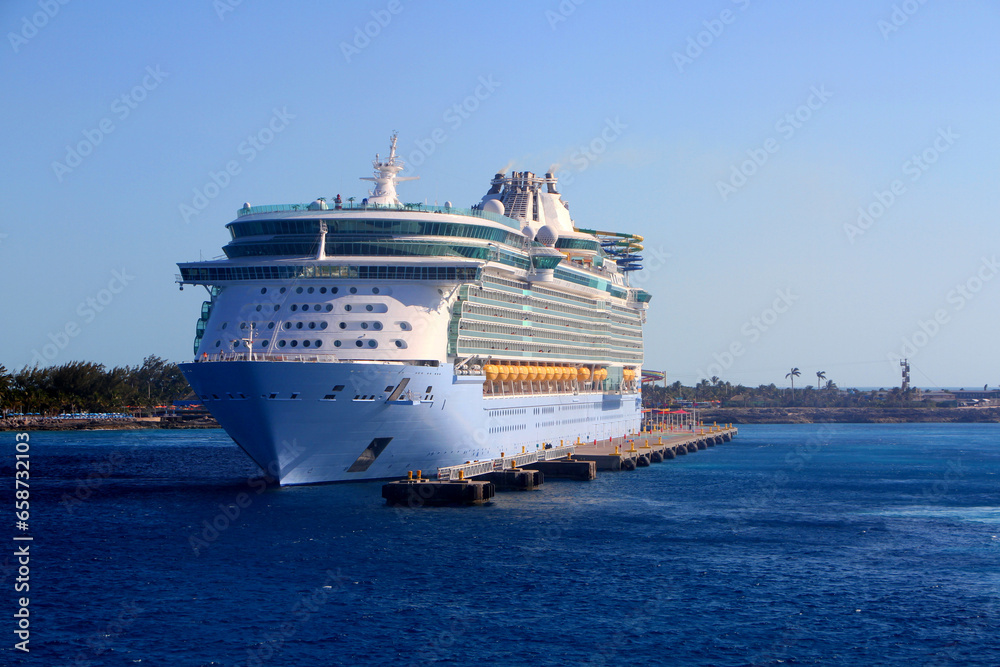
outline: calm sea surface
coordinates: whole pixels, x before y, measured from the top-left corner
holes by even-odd
[[[384,507],[378,483],[266,489],[255,468],[221,431],[31,433],[31,659],[13,650],[13,547],[3,550],[4,585],[0,663],[51,665],[280,665],[456,664],[883,665],[1000,665],[1000,425],[745,425],[734,442],[633,472],[603,473],[594,482],[549,481],[537,492],[503,493],[488,507],[397,509]],[[9,510],[7,545],[14,545],[13,488],[14,433],[0,433],[5,505]]]

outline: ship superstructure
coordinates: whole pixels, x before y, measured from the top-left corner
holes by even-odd
[[[372,191],[363,200],[319,199],[304,205],[244,206],[227,226],[232,234],[223,259],[180,264],[179,283],[204,285],[210,294],[197,325],[194,361],[180,366],[197,393],[225,430],[267,473],[286,484],[400,477],[412,470],[425,470],[542,447],[547,443],[605,438],[639,430],[641,414],[642,330],[649,294],[628,284],[628,271],[639,268],[640,236],[576,229],[552,174],[496,173],[484,198],[471,208],[401,203],[395,190],[403,168],[393,136],[388,159],[375,158]]]

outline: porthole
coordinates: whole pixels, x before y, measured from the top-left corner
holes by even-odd
[[[344,322],[340,322],[339,324],[339,328],[342,329],[346,329],[346,323]]]
[[[297,311],[298,307],[297,305],[293,304],[290,308],[292,312],[293,312]]]
[[[261,305],[257,305],[256,307],[256,311],[259,312],[262,310],[262,306]]]
[[[368,342],[368,347],[373,348],[377,347],[377,341],[371,338]]]
[[[406,331],[410,331],[412,327],[411,326],[408,322],[401,322],[400,325],[401,330]]]
[[[321,287],[320,289],[320,293],[323,294],[325,294],[327,290],[327,288],[325,287]]]
[[[305,347],[309,347],[311,343],[309,340],[304,340],[303,342],[303,346]]]
[[[296,326],[297,329],[302,329],[303,327],[303,322],[297,322],[295,326]]]
[[[372,326],[374,330],[381,330],[383,325],[379,322],[373,322]]]
[[[357,288],[355,287],[351,287],[348,291],[352,294],[356,294],[357,292]]]
[[[275,305],[274,307],[274,311],[276,311],[280,310],[280,305]]]
[[[266,340],[262,340],[260,343],[260,347],[265,348],[268,346],[268,341]]]
[[[286,288],[285,287],[281,287],[279,291],[280,294],[284,294],[286,292]]]
[[[290,346],[292,347],[296,347],[298,343],[297,340],[293,340],[290,342]]]
[[[307,289],[307,293],[311,294],[315,291],[314,287],[310,287]]]
[[[366,306],[366,310],[369,312],[373,311],[374,309],[373,305],[370,305],[370,304]]]
[[[309,329],[315,329],[316,327],[316,323],[314,322],[309,322],[309,326],[308,324]]]
[[[260,291],[261,294],[266,294],[267,290],[267,288],[266,287],[262,287]]]
[[[339,290],[339,288],[337,287],[332,287],[331,290],[331,294],[337,294]]]
[[[285,322],[284,325],[283,325],[285,329],[290,329],[292,325],[292,323],[290,322]]]
[[[221,326],[222,331],[223,330],[227,328],[228,322],[223,322]]]
[[[360,348],[361,347],[363,347],[363,341],[359,340],[356,341],[356,346]]]
[[[303,288],[301,287],[296,288],[296,294],[300,294],[303,292]]]
[[[368,323],[366,322],[362,322],[361,324],[361,328],[364,329],[368,329]]]
[[[335,340],[334,342],[334,346],[336,347],[340,347],[341,345],[341,341],[339,340]]]
[[[352,306],[348,304],[349,305],[345,305],[345,311],[349,312],[352,310]]]
[[[328,326],[328,323],[324,321],[325,322],[321,322],[320,327],[320,328],[325,330]]]
[[[286,341],[285,340],[281,340],[278,342],[278,346],[281,347],[285,347],[286,343]]]
[[[405,344],[404,343],[402,340],[395,340],[395,344],[397,348],[403,348]]]
[[[217,348],[221,346],[221,340],[217,340],[215,346]]]
[[[326,312],[331,312],[333,308],[332,304],[327,304],[325,308]]]
[[[314,344],[315,348],[316,346],[317,348],[322,346],[322,341],[320,340],[316,340]]]
[[[241,330],[245,330],[247,327],[246,323],[244,322],[240,324],[240,328]]]
[[[275,323],[273,322],[269,322],[268,325],[268,329],[274,329],[275,325]]]
[[[320,304],[316,304],[315,306],[314,304],[314,311],[318,311],[317,312],[321,310],[321,306]]]
[[[375,287],[373,288],[372,289],[372,293],[375,294],[379,294],[379,288]]]

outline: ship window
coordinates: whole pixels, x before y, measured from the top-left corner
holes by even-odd
[[[401,322],[400,325],[401,330],[406,331],[410,331],[411,329],[411,325],[407,322]]]
[[[315,291],[313,287],[309,287],[307,291],[310,294],[314,293],[314,291]]]
[[[322,341],[318,340],[316,340],[314,344],[315,347],[321,347],[322,345]]]
[[[320,293],[323,294],[325,294],[327,290],[327,288],[325,287],[321,287],[320,289]]]
[[[351,294],[356,294],[357,292],[357,288],[355,287],[351,287],[349,290]]]
[[[262,287],[260,291],[261,294],[266,294],[267,290],[267,288],[266,287]]]
[[[259,312],[262,310],[262,306],[261,305],[257,305],[256,307],[256,311]]]
[[[296,328],[298,329],[302,329],[303,327],[303,323],[301,322],[297,322],[296,324]]]
[[[334,342],[334,346],[336,347],[340,347],[341,345],[341,341],[339,340],[335,340]]]
[[[336,385],[332,390],[333,392],[337,392],[342,391],[345,387],[345,385]]]
[[[330,304],[327,304],[325,308],[326,312],[331,312],[333,308],[334,307]]]
[[[244,322],[240,324],[240,328],[241,330],[245,330],[247,327],[246,323]]]
[[[278,311],[280,309],[280,305],[275,305],[274,307],[274,311]]]
[[[325,330],[328,326],[328,323],[324,321],[325,322],[321,322],[320,327],[320,328]]]
[[[379,294],[380,291],[379,288],[375,287],[373,288],[372,289],[372,293],[375,294]]]
[[[285,322],[284,324],[284,328],[286,329],[290,329],[292,325],[292,323],[290,322]]]
[[[281,287],[283,288],[280,288],[279,293],[283,294],[286,292],[286,288],[285,287]]]
[[[314,306],[314,310],[316,311],[320,311],[321,309],[321,305],[317,304]]]
[[[309,326],[309,329],[315,329],[316,325],[316,323],[314,322],[310,322],[308,326]]]
[[[215,346],[216,347],[220,347],[221,345],[221,340],[217,340]]]
[[[361,324],[361,328],[364,329],[368,329],[368,323],[366,322],[362,322]]]
[[[221,326],[222,331],[223,330],[227,328],[228,322],[223,322]]]
[[[291,347],[296,347],[298,344],[297,340],[292,340],[290,343]]]
[[[260,347],[265,348],[268,346],[268,341],[266,340],[262,340],[260,343]]]
[[[389,386],[387,386],[384,390],[384,392],[390,392],[395,388],[391,385]]]
[[[337,294],[339,290],[339,288],[337,287],[332,287],[331,290],[331,294]]]
[[[345,305],[345,311],[349,312],[352,310],[352,306],[348,304],[349,305]]]
[[[373,305],[367,305],[366,308],[366,310],[370,312],[374,309]]]
[[[300,294],[303,292],[303,288],[301,287],[296,288],[296,294]]]
[[[372,348],[378,347],[377,346],[377,341],[372,339],[371,338],[368,342],[368,346]]]
[[[291,311],[295,312],[296,310],[297,312],[298,306],[294,304],[292,305],[291,306]]]
[[[303,346],[305,347],[309,347],[311,344],[312,343],[308,340],[304,340],[303,342]]]
[[[344,322],[340,322],[339,324],[339,328],[342,329],[346,329],[346,323]]]
[[[356,341],[356,346],[359,347],[363,347],[363,341],[359,340]]]
[[[281,347],[285,347],[286,343],[286,341],[285,340],[281,340],[278,342],[278,346]]]
[[[381,330],[383,325],[379,322],[374,322],[372,325],[373,329],[377,330]]]
[[[400,340],[395,340],[395,344],[397,348],[403,348],[406,346],[405,345],[404,341]]]
[[[275,323],[273,322],[269,322],[268,325],[268,329],[273,329],[275,325]]]

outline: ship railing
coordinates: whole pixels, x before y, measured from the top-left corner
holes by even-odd
[[[254,361],[295,362],[306,362],[327,363],[340,361],[335,354],[282,354],[238,352],[219,352],[210,354],[205,352],[199,357],[195,358],[194,362],[221,362]]]
[[[244,207],[237,210],[237,217],[256,214],[299,211],[313,213],[320,213],[326,211],[380,211],[425,212],[479,217],[491,220],[520,230],[520,223],[513,219],[495,212],[472,208],[467,208],[429,205],[421,203],[408,203],[396,205],[386,205],[355,203],[333,204],[327,201],[325,208],[317,208],[309,203],[303,204],[281,204]]]
[[[450,481],[522,467],[536,462],[553,460],[563,458],[575,452],[575,445],[562,445],[554,446],[550,444],[539,443],[539,449],[533,451],[520,453],[509,456],[505,455],[491,460],[473,461],[458,465],[438,468],[437,480]]]

